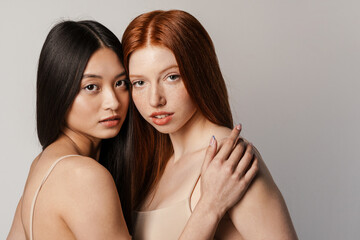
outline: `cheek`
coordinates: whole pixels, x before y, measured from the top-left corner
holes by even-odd
[[[171,94],[173,101],[180,106],[183,110],[187,111],[191,110],[192,112],[195,108],[195,106],[184,85],[183,84],[173,91],[172,90]]]
[[[77,124],[81,123],[82,124],[87,123],[86,119],[89,119],[95,115],[97,106],[96,102],[91,101],[82,96],[77,96],[74,100],[74,101],[67,114],[66,121],[68,125]]]
[[[185,113],[183,114],[191,114],[191,115],[195,112],[196,108],[195,105],[191,99],[189,95],[182,95],[184,96],[179,96],[179,103],[181,102],[181,107]],[[181,97],[181,100],[180,99]]]
[[[142,115],[146,108],[146,104],[148,103],[146,93],[145,91],[142,91],[142,93],[138,92],[136,93],[132,93],[132,95],[133,101],[135,105],[138,110]]]
[[[121,111],[123,112],[127,112],[130,100],[129,96],[129,92],[127,91],[125,92],[121,92],[117,94],[117,97],[121,105]]]

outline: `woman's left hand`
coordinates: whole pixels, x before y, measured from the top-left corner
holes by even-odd
[[[215,138],[212,139],[210,145],[207,150],[201,174],[201,197],[198,203],[205,202],[209,207],[214,212],[221,218],[229,208],[233,207],[242,197],[258,171],[258,161],[254,153],[253,145],[242,140],[238,137],[241,130],[241,125],[237,125],[233,130],[228,138],[217,152],[217,142]]]

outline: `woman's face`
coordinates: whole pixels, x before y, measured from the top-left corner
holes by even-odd
[[[126,117],[129,101],[129,93],[125,83],[126,76],[123,66],[115,53],[111,49],[105,48],[101,48],[94,53],[90,58],[85,69],[81,82],[80,90],[68,112],[66,118],[66,125],[71,130],[92,139],[105,139],[113,137],[117,135]]]
[[[187,91],[181,78],[177,62],[172,51],[165,47],[148,45],[148,46],[137,50],[132,53],[129,62],[129,74],[132,87],[132,94],[133,100],[138,110],[144,119],[159,131],[163,133],[174,133],[182,128],[196,112],[196,108]]]

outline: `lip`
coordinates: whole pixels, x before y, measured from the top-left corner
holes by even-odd
[[[150,115],[150,117],[153,123],[157,125],[164,125],[168,123],[168,122],[172,120],[173,116],[174,113],[161,111],[162,112],[155,112]],[[162,118],[158,118],[156,117],[160,115],[164,115],[166,116]]]
[[[99,121],[101,124],[107,127],[112,127],[116,126],[120,123],[120,119],[121,119],[119,115],[113,115],[115,116],[111,116],[103,119]]]

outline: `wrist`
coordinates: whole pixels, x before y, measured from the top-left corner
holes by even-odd
[[[210,201],[205,198],[204,198],[201,196],[195,208],[195,210],[196,210],[201,214],[207,215],[209,218],[213,219],[218,222],[220,221],[225,214],[227,210],[224,208],[222,208],[217,204],[212,201]]]

